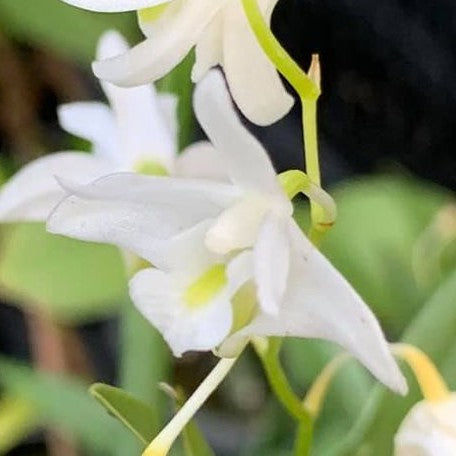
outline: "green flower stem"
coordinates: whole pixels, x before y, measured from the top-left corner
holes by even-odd
[[[260,46],[279,72],[284,76],[297,92],[301,100],[302,106],[303,140],[304,141],[306,170],[311,181],[320,187],[320,175],[317,134],[317,100],[320,94],[320,88],[297,64],[274,36],[264,18],[256,0],[241,0],[246,16]],[[323,209],[315,201],[311,201],[311,214],[312,226],[309,236],[314,243],[318,242],[329,227],[321,224]]]
[[[308,176],[303,172],[299,170],[290,170],[280,173],[278,177],[280,184],[290,200],[291,200],[300,193],[306,195],[310,200],[315,202],[323,210],[319,218],[319,228],[320,232],[323,232],[333,225],[336,219],[337,209],[335,202],[332,197],[319,186],[312,182]]]
[[[281,343],[281,339],[275,338],[268,338],[267,347],[257,341],[253,340],[253,344],[258,355],[261,361],[271,388],[278,399],[291,416],[293,416],[300,424],[299,428],[304,432],[305,428],[308,435],[307,444],[309,451],[312,436],[313,420],[311,416],[304,407],[300,399],[293,391],[287,379],[279,360],[279,354]],[[300,453],[302,455],[308,454],[308,451]]]
[[[257,0],[241,0],[246,16],[258,42],[267,56],[276,67],[279,72],[288,80],[298,93],[302,100],[316,100],[320,94],[320,90],[317,86],[297,64],[281,45],[272,33],[268,25],[265,21],[258,5]]]
[[[298,429],[293,451],[294,456],[298,456],[309,455],[311,449],[313,434],[313,421],[310,426],[302,421],[298,424]]]

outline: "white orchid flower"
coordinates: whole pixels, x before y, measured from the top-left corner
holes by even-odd
[[[79,183],[88,183],[98,177],[117,171],[135,171],[153,174],[163,174],[209,176],[222,179],[223,173],[218,165],[210,160],[211,154],[207,151],[212,147],[206,142],[195,143],[177,158],[176,121],[176,101],[174,96],[167,94],[157,95],[152,84],[128,89],[120,88],[108,83],[103,83],[103,88],[110,103],[110,107],[100,102],[78,102],[59,106],[58,115],[61,126],[70,133],[85,138],[93,143],[93,154],[73,151],[55,153],[40,158],[23,167],[0,191],[0,220],[4,222],[13,221],[45,221],[52,209],[65,195],[55,176]],[[122,37],[117,32],[107,32],[100,40],[98,48],[98,56],[103,59],[128,49]]]
[[[109,242],[131,250],[166,272],[174,270],[162,253],[181,236],[187,236],[199,223],[207,224],[204,233],[205,249],[227,260],[242,251],[242,264],[249,272],[243,274],[244,279],[252,277],[258,305],[254,309],[248,304],[242,319],[243,326],[223,342],[220,353],[231,357],[251,336],[274,336],[319,337],[337,342],[352,353],[384,383],[396,391],[405,392],[406,384],[391,354],[377,321],[371,311],[343,277],[305,236],[292,218],[292,205],[280,185],[270,160],[261,145],[242,125],[236,115],[220,73],[214,70],[197,86],[194,102],[197,117],[215,147],[213,152],[227,171],[232,184],[195,179],[143,176],[125,173],[104,177],[88,185],[69,189],[73,193],[58,206],[48,220],[48,229],[52,232],[92,241]],[[168,302],[174,294],[183,295],[182,287],[173,288],[170,280],[160,289],[160,281],[147,280],[145,273],[142,280],[132,280],[131,294],[143,312],[157,326],[162,325],[153,314],[168,312]],[[183,259],[187,258],[188,246],[180,251]],[[187,349],[193,345],[190,339],[186,341]],[[155,276],[164,278],[161,273],[156,271]],[[184,351],[184,343],[178,351]],[[208,325],[206,331],[213,331]]]
[[[393,347],[394,353],[407,361],[415,375],[423,395],[424,399],[412,407],[402,422],[395,436],[394,443],[394,456],[452,456],[456,454],[456,393],[450,392],[445,382],[432,362],[424,353],[414,346],[403,344],[398,344]]]
[[[175,237],[172,242],[164,243],[162,247],[154,250],[153,255],[155,261],[159,251],[162,269],[152,268],[144,269],[136,274],[130,282],[130,292],[133,301],[146,318],[160,331],[175,355],[180,356],[185,352],[191,350],[207,351],[217,346],[230,334],[234,321],[231,300],[242,284],[249,279],[250,272],[248,261],[245,254],[241,254],[233,259],[228,260],[207,250],[204,244],[204,237],[210,221],[205,221]]]
[[[454,392],[444,400],[438,401],[422,401],[414,405],[403,421],[395,437],[395,456],[452,456],[456,454],[456,395]]]
[[[156,1],[125,0],[121,1],[97,0],[63,0],[67,3],[88,9],[100,11],[122,11],[139,10],[139,23],[147,38],[129,51],[111,59],[96,61],[93,66],[95,74],[102,79],[123,86],[133,86],[157,80],[165,75],[181,62],[191,49],[195,46],[196,58],[192,73],[192,80],[198,83],[211,67],[218,65],[223,67],[230,90],[237,105],[247,118],[258,125],[268,125],[283,117],[291,108],[294,101],[285,89],[275,68],[262,50],[249,26],[240,1],[236,0],[171,0],[159,6],[142,9],[146,6],[160,3]],[[268,25],[277,0],[260,0],[260,6]]]

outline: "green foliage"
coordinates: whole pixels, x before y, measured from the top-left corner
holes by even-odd
[[[0,455],[5,455],[19,443],[31,432],[35,430],[39,425],[39,416],[34,406],[25,401],[13,396],[8,396],[0,400]]]
[[[152,407],[137,399],[135,397],[123,390],[106,384],[96,383],[90,387],[90,393],[107,409],[110,414],[116,418],[126,427],[144,444],[146,444],[151,441],[157,432],[156,413]]]
[[[0,26],[6,33],[19,41],[45,48],[49,48],[65,57],[73,59],[88,65],[93,59],[96,43],[101,33],[109,29],[117,29],[130,39],[136,39],[138,35],[135,14],[101,14],[93,13],[72,7],[59,0],[2,0],[0,4]]]
[[[3,293],[14,299],[17,304],[26,307],[39,309],[62,323],[73,324],[98,318],[112,312],[120,301],[126,299],[126,281],[123,263],[117,249],[109,246],[84,243],[46,233],[43,224],[20,224],[6,230],[3,238],[0,259],[0,282]]]
[[[116,418],[142,442],[143,445],[150,443],[157,433],[157,412],[153,407],[139,400],[122,389],[99,383],[91,386],[90,393],[107,409],[110,414]],[[214,456],[214,453],[207,443],[195,422],[191,421],[185,428],[182,435],[184,452],[185,456]]]
[[[183,439],[183,444],[184,452],[185,456],[215,456],[215,454],[209,445],[195,422],[192,419],[184,429],[182,437]]]
[[[181,63],[171,72],[159,81],[157,83],[158,91],[175,94],[178,98],[177,118],[178,128],[178,134],[179,150],[183,149],[191,143],[194,137],[195,123],[192,106],[192,100],[193,84],[190,76],[195,57],[192,50]]]
[[[171,358],[168,350],[161,336],[136,309],[130,300],[125,300],[120,317],[121,335],[120,378],[121,387],[142,401],[153,406],[150,410],[150,423],[152,427],[152,435],[156,435],[164,421],[166,399],[158,387],[159,382],[168,381],[171,368]],[[119,450],[119,454],[132,453],[140,451],[136,439],[125,439]]]
[[[60,429],[75,437],[87,447],[90,455],[112,454],[116,445],[119,425],[102,412],[87,393],[87,385],[78,380],[65,376],[36,371],[25,365],[0,357],[0,384],[8,395],[20,398],[36,410],[40,418],[40,423]]]

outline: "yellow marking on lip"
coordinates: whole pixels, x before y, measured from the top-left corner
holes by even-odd
[[[226,268],[224,264],[216,264],[207,270],[195,281],[187,288],[184,294],[184,300],[190,309],[196,309],[206,304],[216,296],[227,283]]]
[[[138,16],[141,21],[146,22],[152,22],[158,19],[163,13],[167,7],[169,3],[164,3],[159,5],[151,7],[138,10]]]

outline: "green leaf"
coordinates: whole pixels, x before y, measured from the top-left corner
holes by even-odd
[[[121,333],[120,386],[146,404],[153,404],[149,420],[153,436],[159,431],[165,417],[166,403],[166,398],[158,388],[159,382],[168,381],[171,368],[171,358],[169,350],[157,330],[139,313],[130,300],[125,300],[120,317]],[[138,452],[139,446],[135,439],[125,440],[118,454],[124,454]]]
[[[43,224],[22,224],[10,228],[5,234],[0,257],[0,283],[3,294],[15,300],[19,306],[37,307],[58,321],[67,324],[73,324],[94,319],[112,313],[127,294],[126,280],[123,261],[117,249],[109,246],[85,243],[47,233]]]
[[[88,448],[91,455],[99,455],[100,453],[111,454],[116,444],[116,438],[120,425],[105,415],[94,402],[87,391],[87,385],[71,377],[67,376],[35,371],[27,366],[0,356],[0,384],[8,394],[19,398],[34,407],[39,415],[40,423],[54,427],[74,436]]]
[[[104,407],[139,439],[142,443],[146,444],[152,440],[156,434],[156,414],[153,407],[137,399],[133,396],[122,389],[100,383],[96,383],[90,387],[90,392]]]
[[[39,424],[38,414],[34,406],[29,403],[14,396],[6,396],[0,402],[0,455],[4,455],[27,437],[30,433],[38,428]]]
[[[3,31],[18,40],[26,42],[42,48],[50,48],[66,57],[77,60],[85,64],[89,63],[93,60],[97,41],[101,33],[109,29],[117,29],[131,39],[136,39],[138,35],[135,15],[131,13],[115,14],[104,14],[88,12],[65,4],[60,0],[2,0],[0,4],[0,24]]]
[[[192,98],[193,84],[190,76],[195,57],[192,50],[186,57],[173,71],[157,82],[157,86],[160,91],[175,94],[178,98],[178,122],[179,130],[178,134],[179,138],[179,151],[187,146],[192,142],[195,128],[194,127],[195,121],[192,106]]]
[[[203,434],[200,430],[194,419],[193,419],[185,426],[182,435],[183,451],[185,456],[216,456],[207,442]],[[185,394],[181,388],[178,388],[175,392],[174,398],[176,402],[177,411],[185,404],[186,400]]]
[[[186,456],[215,456],[215,454],[207,442],[196,423],[192,420],[187,425],[184,429],[182,434],[183,442],[184,452]]]

